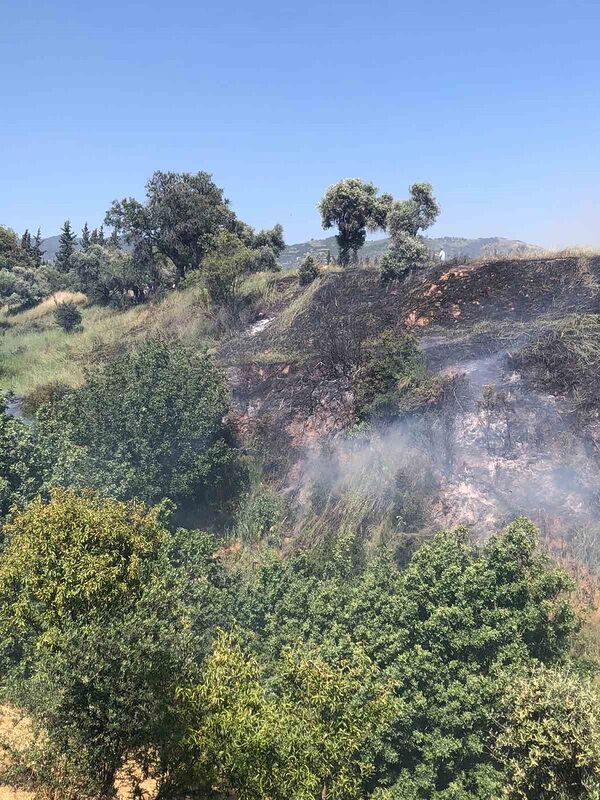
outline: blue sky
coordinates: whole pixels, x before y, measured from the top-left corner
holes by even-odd
[[[44,235],[56,234],[63,219],[99,224],[112,199],[129,195],[142,197],[144,183],[154,169],[211,172],[241,217],[259,228],[282,222],[289,243],[321,235],[316,204],[325,187],[342,177],[360,176],[401,197],[413,181],[430,180],[443,209],[434,231],[439,235],[501,235],[551,246],[600,243],[600,4],[595,0],[559,0],[492,3],[455,0],[289,2],[285,0],[135,2],[107,0],[100,5],[62,0],[0,0],[0,222],[21,231],[41,224]]]

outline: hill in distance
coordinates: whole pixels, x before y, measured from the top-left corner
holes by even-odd
[[[487,255],[498,255],[520,253],[526,253],[533,254],[541,252],[542,248],[519,240],[508,239],[500,237],[492,237],[471,239],[460,237],[444,237],[434,238],[424,237],[425,241],[431,250],[436,253],[443,248],[447,258],[461,258],[472,259]],[[309,253],[319,258],[323,258],[329,250],[333,257],[337,255],[338,249],[335,237],[331,236],[323,239],[312,239],[306,242],[287,246],[280,257],[280,263],[287,268],[294,268],[303,257]],[[390,238],[375,240],[368,240],[360,252],[360,258],[380,258],[389,248]]]
[[[425,237],[426,242],[433,252],[445,251],[447,258],[463,258],[472,259],[487,255],[499,255],[515,253],[529,253],[533,255],[540,252],[542,248],[519,240],[493,237],[471,239],[460,237],[449,237],[431,238]],[[280,263],[285,268],[295,268],[300,261],[308,252],[323,260],[328,250],[335,257],[338,251],[335,236],[321,239],[312,239],[306,242],[288,245],[280,256]],[[389,238],[367,241],[359,253],[362,258],[380,258],[389,248]],[[59,244],[59,235],[42,239],[42,248],[45,252],[45,258],[50,261],[54,260]]]

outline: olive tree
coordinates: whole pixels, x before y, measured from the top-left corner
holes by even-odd
[[[330,187],[325,193],[318,206],[322,219],[323,228],[328,229],[336,225],[339,231],[336,238],[339,249],[339,263],[344,266],[349,265],[352,253],[356,259],[358,251],[364,244],[367,230],[374,231],[384,228],[388,210],[393,202],[391,196],[386,194],[379,196],[377,187],[372,183],[356,178],[346,178]]]
[[[387,211],[386,228],[391,237],[391,249],[382,260],[382,270],[387,277],[400,277],[408,271],[425,263],[429,255],[429,250],[418,233],[431,226],[439,214],[439,207],[433,193],[432,186],[427,183],[416,183],[410,187],[410,199],[393,202]]]

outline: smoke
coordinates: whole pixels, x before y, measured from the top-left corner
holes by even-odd
[[[599,493],[600,473],[597,462],[587,451],[584,432],[575,428],[566,402],[534,390],[521,375],[513,370],[506,352],[499,351],[442,366],[442,375],[462,375],[457,396],[442,409],[381,425],[366,427],[328,442],[319,453],[310,455],[303,464],[299,495],[300,526],[320,518],[324,525],[350,526],[368,536],[384,527],[401,532],[432,531],[466,524],[477,538],[484,539],[518,515],[528,515],[540,528],[548,548],[560,547],[594,567],[600,564],[600,545],[594,532],[600,531]]]

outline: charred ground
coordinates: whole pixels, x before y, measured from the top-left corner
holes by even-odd
[[[230,337],[220,348],[218,357],[226,371],[232,394],[232,418],[244,445],[251,449],[258,444],[268,453],[264,469],[294,506],[296,533],[325,507],[340,513],[341,498],[350,493],[366,514],[358,514],[360,530],[371,534],[395,518],[400,527],[412,532],[468,523],[483,536],[520,512],[532,516],[554,548],[580,551],[587,563],[597,565],[596,545],[600,442],[598,415],[600,257],[553,258],[496,260],[431,269],[404,281],[384,282],[377,271],[365,269],[326,272],[305,289],[286,276],[274,279],[268,297],[252,308],[243,334]],[[432,378],[452,385],[442,402],[389,422],[357,426],[355,380],[373,339],[385,331],[415,334]],[[389,500],[390,485],[410,483],[421,509],[407,525],[406,490],[396,505]],[[314,509],[315,484],[320,484],[321,507]]]

